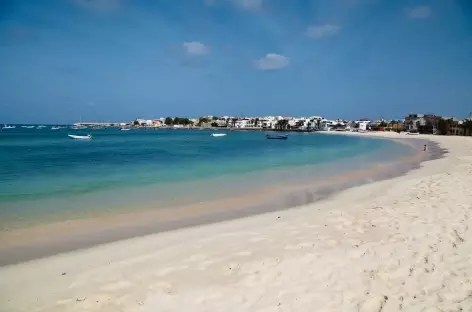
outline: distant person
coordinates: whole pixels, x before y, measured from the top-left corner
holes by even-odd
[[[423,151],[426,151],[427,149],[427,145],[425,143]]]

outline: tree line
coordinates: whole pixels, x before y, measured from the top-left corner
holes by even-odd
[[[194,124],[194,122],[188,118],[174,117],[175,118],[170,117],[166,117],[164,121],[164,124],[168,126],[177,125],[189,126]],[[210,118],[206,117],[200,117],[197,123],[198,126],[201,126],[210,123],[212,127],[217,127],[219,123],[216,123],[216,120],[218,120],[218,117],[214,117]]]

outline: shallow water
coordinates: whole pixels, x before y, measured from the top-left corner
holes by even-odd
[[[229,131],[226,137],[211,137],[209,131],[187,130],[142,130],[120,131],[116,129],[89,131],[95,138],[90,141],[73,141],[66,136],[70,133],[87,134],[83,131],[17,128],[0,132],[0,228],[24,227],[33,224],[85,217],[108,212],[118,212],[186,205],[194,203],[256,193],[263,189],[329,180],[333,176],[370,167],[375,164],[391,162],[414,154],[414,150],[407,146],[393,141],[346,136],[294,133],[286,141],[266,140],[263,132]]]

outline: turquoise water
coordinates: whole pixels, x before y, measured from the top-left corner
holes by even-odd
[[[346,136],[294,133],[285,141],[265,139],[263,132],[231,131],[224,137],[210,137],[210,131],[188,130],[153,130],[135,129],[123,132],[118,129],[93,130],[73,130],[27,129],[18,128],[0,131],[0,222],[2,227],[30,223],[34,220],[50,221],[90,214],[96,211],[117,211],[133,209],[137,207],[165,206],[172,202],[185,203],[227,196],[233,193],[249,191],[259,187],[291,181],[316,179],[321,171],[329,174],[399,157],[412,155],[412,150],[404,145],[389,141]],[[70,134],[93,134],[94,139],[90,141],[75,141],[66,136]]]

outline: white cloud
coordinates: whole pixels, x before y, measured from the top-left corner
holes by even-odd
[[[430,7],[425,5],[421,6],[419,6],[412,8],[407,8],[406,11],[407,16],[412,19],[425,19],[429,17],[431,15],[432,11]]]
[[[121,0],[71,0],[71,2],[81,8],[93,11],[102,12],[108,12],[116,10],[120,8],[121,4]]]
[[[283,68],[289,65],[290,62],[288,57],[283,56],[278,54],[270,53],[268,54],[267,54],[262,58],[254,62],[254,65],[257,69],[266,71],[269,70],[278,70]]]
[[[337,25],[325,24],[326,25],[309,26],[307,30],[307,35],[310,37],[318,39],[325,37],[329,37],[334,35],[338,33],[340,31],[341,27],[342,26]]]
[[[183,43],[183,47],[185,51],[188,55],[205,55],[209,53],[209,48],[205,45],[202,43],[193,41],[191,42],[187,42]]]

